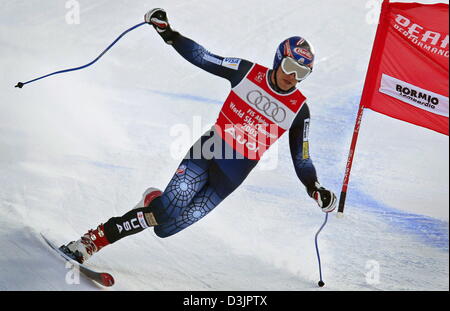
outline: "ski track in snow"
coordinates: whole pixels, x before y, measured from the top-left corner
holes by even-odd
[[[116,286],[105,289],[82,277],[76,285],[67,284],[71,269],[38,238],[41,231],[60,243],[71,240],[110,217],[125,213],[135,204],[148,186],[164,188],[188,147],[214,120],[229,89],[227,83],[190,65],[162,42],[152,29],[140,29],[127,35],[92,68],[40,81],[19,91],[10,87],[21,78],[85,63],[124,30],[137,22],[149,7],[146,1],[125,1],[112,5],[107,1],[81,2],[81,24],[68,26],[64,20],[65,9],[58,1],[20,1],[7,4],[0,14],[1,61],[2,71],[11,74],[0,76],[0,206],[0,290],[317,290],[318,272],[313,237],[323,221],[324,215],[306,195],[293,170],[286,134],[274,148],[279,151],[276,169],[268,170],[260,164],[238,190],[199,223],[169,239],[159,239],[149,230],[104,249],[89,264],[116,276]],[[368,113],[364,118],[350,184],[345,216],[342,220],[331,216],[319,239],[326,290],[448,290],[448,210],[448,172],[448,155],[433,154],[434,162],[414,158],[410,155],[448,147],[448,138]],[[278,42],[291,34],[294,25],[315,42],[319,60],[315,75],[299,87],[309,97],[312,117],[310,138],[312,155],[321,183],[339,193],[361,90],[375,30],[375,26],[365,24],[365,1],[349,0],[337,6],[336,1],[324,0],[308,3],[311,14],[301,21],[277,0],[266,4],[251,0],[246,3],[242,12],[230,9],[230,3],[217,1],[210,6],[198,6],[196,17],[203,16],[199,23],[192,23],[184,1],[166,5],[166,9],[175,28],[217,54],[241,57],[269,65]],[[174,139],[171,133],[174,123],[191,127],[190,139],[175,158],[169,155]],[[375,263],[379,268],[379,281],[371,282],[369,273]],[[274,19],[280,21],[277,30],[270,26]],[[340,42],[343,35],[348,40],[344,46]],[[388,135],[383,133],[383,128],[392,128]],[[43,7],[34,15],[36,5]],[[270,149],[267,159],[275,154]]]

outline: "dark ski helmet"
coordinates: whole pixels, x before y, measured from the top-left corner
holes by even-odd
[[[288,57],[293,59],[301,65],[308,67],[312,70],[313,68],[315,53],[313,46],[305,39],[299,36],[295,36],[287,39],[282,42],[279,46],[274,57],[273,70],[277,70],[280,66],[283,59]]]

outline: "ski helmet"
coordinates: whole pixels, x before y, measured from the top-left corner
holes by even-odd
[[[284,58],[289,57],[294,59],[300,64],[308,67],[312,70],[313,68],[315,53],[313,46],[305,39],[299,36],[295,36],[287,39],[282,42],[279,46],[274,57],[273,70],[277,70],[281,63]]]

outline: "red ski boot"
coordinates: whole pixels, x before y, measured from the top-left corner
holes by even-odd
[[[89,259],[93,254],[97,252],[104,247],[110,244],[106,238],[104,232],[103,223],[98,228],[94,230],[90,230],[79,239],[80,240],[70,242],[67,246],[64,245],[59,248],[69,256],[80,263],[83,263]]]
[[[80,263],[83,263],[89,259],[92,255],[111,243],[106,237],[104,231],[104,226],[102,223],[96,230],[90,230],[77,241],[73,241],[66,245],[61,246],[59,249],[72,258]],[[134,208],[139,208],[148,207],[154,199],[162,195],[162,193],[159,189],[153,188],[148,188],[144,193],[142,199]],[[152,213],[147,213],[146,218],[147,224],[153,226],[157,225],[156,221]],[[110,237],[112,242],[117,241],[112,237]]]

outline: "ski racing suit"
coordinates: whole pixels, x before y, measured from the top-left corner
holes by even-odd
[[[273,70],[240,58],[227,58],[212,54],[199,44],[177,33],[172,45],[179,54],[192,64],[210,73],[228,80],[231,85],[231,91],[223,106],[215,125],[198,140],[187,153],[161,196],[153,200],[149,207],[137,208],[120,217],[113,217],[104,224],[105,234],[110,243],[153,226],[157,236],[163,238],[173,235],[193,224],[208,214],[239,186],[257,164],[264,152],[285,132],[289,130],[290,151],[297,176],[307,189],[313,187],[317,180],[316,171],[309,155],[308,136],[310,114],[306,99],[300,91],[294,88],[286,92],[281,91],[271,81],[270,76]],[[124,230],[122,224],[133,224]]]

